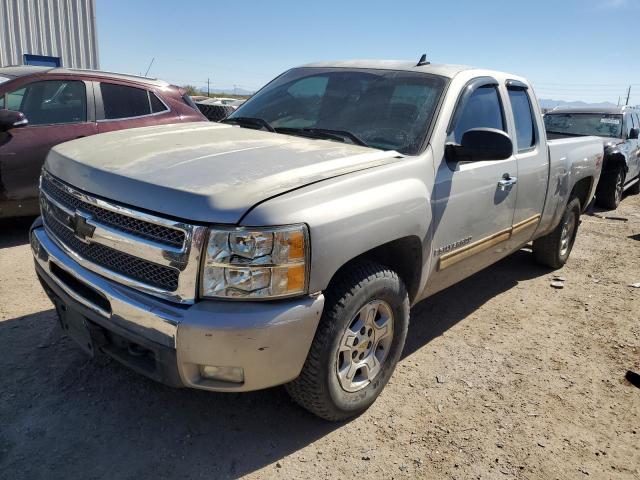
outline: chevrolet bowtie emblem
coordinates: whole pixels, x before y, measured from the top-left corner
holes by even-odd
[[[94,232],[95,227],[87,223],[87,222],[91,217],[84,214],[78,211],[76,211],[74,215],[71,219],[71,225],[73,229],[75,236],[80,240],[87,243],[87,238],[91,238]]]

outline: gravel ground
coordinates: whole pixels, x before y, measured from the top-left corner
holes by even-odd
[[[616,213],[628,222],[585,215],[571,259],[559,273],[565,278],[564,289],[551,288],[552,273],[535,265],[527,249],[414,307],[404,356],[383,395],[365,414],[349,422],[336,424],[322,422],[294,405],[281,388],[247,394],[217,394],[168,388],[148,380],[107,359],[90,360],[57,329],[53,311],[35,277],[25,234],[29,221],[0,222],[0,477],[15,479],[62,478],[287,478],[529,478],[533,479],[640,478],[640,390],[623,379],[628,368],[640,371],[640,290],[627,286],[640,280],[640,196],[627,197]]]

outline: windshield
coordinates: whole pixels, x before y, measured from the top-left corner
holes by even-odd
[[[551,113],[544,116],[545,127],[548,133],[555,133],[586,136],[592,135],[605,137],[622,138],[622,114],[588,113]]]
[[[276,131],[289,134],[330,131],[335,133],[332,139],[354,143],[362,143],[375,148],[398,151],[409,155],[416,154],[420,149],[445,84],[444,78],[426,74],[401,71],[361,69],[350,70],[338,68],[300,68],[291,70],[274,80],[236,110],[229,118],[247,118],[264,121]]]

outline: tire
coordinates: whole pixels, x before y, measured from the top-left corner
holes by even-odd
[[[567,261],[571,252],[577,234],[581,209],[579,199],[573,198],[568,202],[561,220],[556,228],[548,234],[533,241],[533,251],[535,259],[538,263],[549,267],[555,269],[561,268]]]
[[[325,293],[325,308],[305,363],[299,377],[285,386],[289,394],[296,403],[323,419],[334,421],[344,420],[364,412],[376,399],[390,378],[403,350],[409,322],[409,301],[406,288],[395,272],[379,264],[368,261],[359,261],[339,276]],[[374,365],[377,359],[378,369],[358,368],[364,360]],[[363,315],[365,308],[371,308],[369,319],[374,318],[375,326]],[[351,378],[343,372],[354,372]],[[388,333],[385,337],[382,333],[383,329]],[[356,329],[347,334],[347,329]],[[369,372],[375,373],[368,379]]]
[[[600,207],[613,210],[617,208],[621,200],[623,191],[625,174],[622,168],[619,168],[602,178],[598,186],[596,194],[596,204]]]

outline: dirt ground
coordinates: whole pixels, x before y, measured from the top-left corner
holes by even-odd
[[[414,307],[405,353],[389,385],[374,406],[356,420],[338,424],[322,422],[294,405],[281,387],[249,394],[219,394],[167,388],[144,378],[108,359],[90,360],[57,329],[53,311],[35,277],[26,236],[28,221],[0,222],[0,477],[8,479],[71,478],[96,479],[197,478],[452,478],[526,478],[531,479],[640,478],[640,390],[623,379],[628,368],[640,371],[640,290],[627,285],[640,281],[640,196],[627,197],[615,214],[629,221],[584,217],[571,260],[559,273],[566,279],[563,290],[550,287],[551,272],[535,265],[527,249]]]

